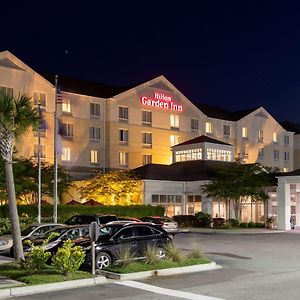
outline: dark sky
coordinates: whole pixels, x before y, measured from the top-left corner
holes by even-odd
[[[178,7],[172,2],[135,2],[122,1],[123,8],[116,2],[110,7],[103,7],[103,1],[61,1],[11,1],[6,4],[1,3],[1,19],[0,50],[8,50],[36,70],[46,71],[109,84],[123,86],[147,80],[162,74],[192,101],[214,105],[233,110],[263,106],[279,121],[289,120],[300,123],[300,5],[299,1],[266,1],[262,0],[243,1],[208,0],[194,1],[197,6],[191,6],[189,2],[180,1]]]

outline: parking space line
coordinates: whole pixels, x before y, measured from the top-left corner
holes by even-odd
[[[200,300],[223,300],[225,299],[218,298],[187,292],[169,289],[155,286],[135,281],[121,281],[119,282],[115,282],[115,284],[123,285],[126,286],[151,292],[164,295],[171,296],[183,299]]]

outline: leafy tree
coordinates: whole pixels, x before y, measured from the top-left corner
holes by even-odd
[[[99,172],[82,187],[79,190],[82,197],[88,200],[94,200],[104,205],[118,205],[140,204],[140,200],[137,194],[140,189],[140,180],[130,171],[113,171],[105,174]]]
[[[220,167],[211,181],[203,187],[203,191],[210,197],[230,199],[234,202],[233,203],[236,218],[240,221],[241,206],[242,200],[251,196],[251,201],[264,201],[269,198],[265,191],[265,187],[271,186],[271,178],[268,169],[258,164],[248,164],[232,163],[231,166],[224,167]]]
[[[12,235],[14,246],[14,257],[17,259],[22,259],[24,258],[18,213],[17,208],[13,169],[12,162],[13,164],[13,147],[15,140],[32,127],[35,128],[39,125],[40,121],[38,113],[31,105],[30,98],[20,94],[17,99],[12,96],[6,95],[3,91],[0,94],[0,153],[4,161],[5,168],[6,186],[8,198],[10,220],[12,228]]]

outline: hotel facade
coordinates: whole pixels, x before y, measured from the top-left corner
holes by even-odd
[[[281,125],[262,106],[242,111],[232,112],[215,107],[195,103],[188,99],[162,75],[135,86],[120,88],[66,77],[58,75],[58,84],[63,99],[57,110],[59,123],[58,138],[58,163],[67,170],[71,180],[82,180],[90,177],[95,169],[103,171],[119,169],[133,169],[148,165],[167,165],[196,160],[215,161],[231,161],[238,160],[244,163],[258,162],[265,166],[276,167],[287,173],[300,167],[299,142],[291,127]],[[55,76],[50,74],[38,73],[8,51],[0,52],[0,89],[14,96],[24,94],[31,97],[34,105],[40,105],[43,119],[41,134],[41,155],[44,162],[54,163],[54,121],[55,99]],[[164,204],[170,215],[181,213],[194,213],[201,210],[220,216],[230,217],[230,210],[226,204],[211,199],[203,201],[204,197],[198,189],[192,188],[188,195],[187,184],[178,193],[173,186],[155,179],[145,179],[143,192],[141,198],[144,203],[162,204],[157,196],[167,199]],[[28,132],[16,146],[19,156],[37,158],[38,140],[36,132]],[[244,220],[261,220],[267,210],[276,211],[271,205],[254,204],[250,202],[251,212],[244,216]],[[212,140],[202,142],[201,146],[183,143],[202,136]],[[147,180],[157,188],[147,195]],[[168,204],[177,202],[179,209],[170,209]],[[193,208],[187,204],[194,202]],[[198,179],[193,183],[198,186]],[[190,180],[188,185],[193,185]]]

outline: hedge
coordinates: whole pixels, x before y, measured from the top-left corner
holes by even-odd
[[[119,216],[128,216],[132,217],[139,218],[146,216],[163,216],[165,212],[165,208],[161,206],[141,205],[135,205],[123,206],[119,205],[111,206],[95,206],[73,205],[58,205],[58,222],[64,222],[72,216],[76,214],[94,213],[103,214],[113,214]],[[31,218],[37,217],[37,211],[38,213],[37,205],[18,205],[18,212],[19,216],[26,215]],[[53,205],[43,204],[41,207],[41,213],[43,218],[47,218],[51,219],[53,215]],[[0,207],[0,218],[8,218],[9,214],[8,205],[4,205]]]

